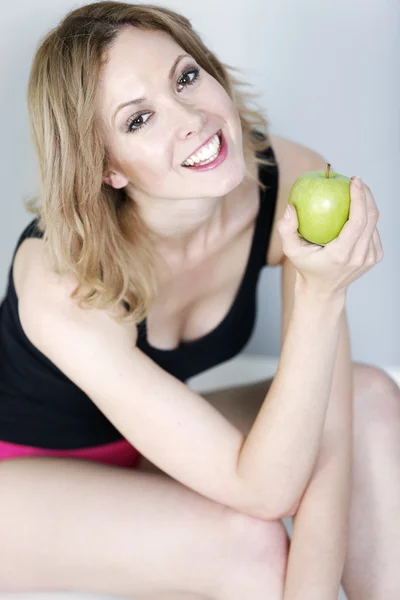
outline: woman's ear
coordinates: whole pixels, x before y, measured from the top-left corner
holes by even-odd
[[[129,182],[128,178],[122,174],[115,171],[110,170],[103,175],[103,181],[112,187],[116,189],[120,189],[126,186]]]

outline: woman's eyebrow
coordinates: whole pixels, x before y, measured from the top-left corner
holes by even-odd
[[[115,119],[118,112],[123,108],[130,105],[140,104],[148,100],[146,97],[141,97],[136,99],[127,101],[122,103],[118,105],[113,115],[112,120],[112,124],[114,124]],[[180,54],[175,60],[169,72],[169,80],[172,80],[174,74],[177,66],[181,59],[185,57],[190,57],[190,54]]]

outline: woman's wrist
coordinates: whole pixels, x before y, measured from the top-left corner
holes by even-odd
[[[310,307],[314,305],[331,307],[332,310],[337,310],[340,314],[345,307],[347,292],[347,290],[341,290],[337,291],[324,289],[306,281],[297,272],[297,276],[295,286],[295,301],[306,302],[310,305]]]

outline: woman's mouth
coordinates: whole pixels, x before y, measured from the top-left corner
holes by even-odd
[[[196,171],[202,171],[214,169],[224,161],[227,155],[227,144],[221,129],[219,130],[207,146],[197,153],[193,155],[182,164],[183,167]]]

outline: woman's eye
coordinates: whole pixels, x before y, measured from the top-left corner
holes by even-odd
[[[189,68],[181,74],[178,80],[178,85],[184,85],[184,87],[188,87],[194,84],[200,75],[200,69],[194,66]],[[149,112],[144,112],[139,114],[135,115],[129,119],[127,123],[126,130],[128,133],[132,133],[141,129],[147,125],[151,118],[150,116],[146,121],[143,122],[143,116],[152,114]],[[183,79],[187,79],[187,83],[180,83]],[[191,74],[194,77],[190,78]]]
[[[195,82],[199,77],[200,69],[196,67],[192,67],[184,72],[180,77],[178,81],[178,85],[180,80],[187,78],[189,78],[188,83],[187,83],[185,87],[189,86],[194,84]],[[191,80],[188,76],[193,75],[193,77]]]
[[[149,115],[152,113],[147,112],[146,113],[142,113],[138,115],[135,115],[131,118],[129,120],[127,124],[127,132],[133,132],[138,130],[142,128],[147,124],[150,119],[150,118],[143,122],[143,116],[145,115]]]

